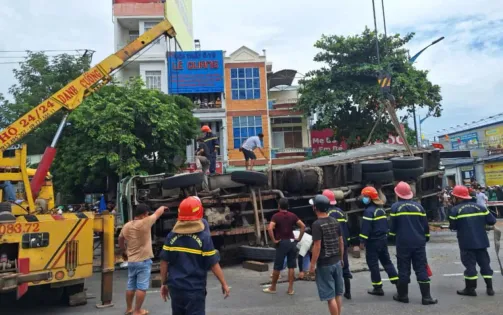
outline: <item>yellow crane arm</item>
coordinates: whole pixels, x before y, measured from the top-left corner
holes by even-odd
[[[108,57],[87,71],[31,110],[9,126],[0,132],[0,153],[10,147],[59,110],[63,108],[70,110],[77,108],[82,102],[84,98],[95,92],[111,81],[111,73],[122,66],[125,62],[148,45],[163,35],[174,38],[176,33],[171,23],[167,20],[164,20],[148,31],[147,31],[122,49]]]

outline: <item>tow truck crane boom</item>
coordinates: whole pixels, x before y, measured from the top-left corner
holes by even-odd
[[[47,99],[42,102],[9,126],[0,132],[0,152],[5,150],[25,136],[35,128],[54,114],[63,108],[71,111],[78,107],[82,102],[84,98],[95,92],[111,81],[111,73],[122,66],[126,61],[162,35],[166,35],[171,38],[175,37],[176,33],[173,27],[169,21],[165,20],[157,25],[140,36],[122,49],[108,57],[84,73]]]
[[[60,110],[64,108],[71,111],[76,108],[83,102],[84,98],[97,91],[103,86],[110,82],[112,72],[121,67],[126,61],[162,35],[166,35],[171,38],[175,37],[176,33],[172,25],[168,20],[164,20],[151,29],[147,31],[122,49],[108,57],[87,71],[31,110],[9,126],[0,132],[0,153],[5,150],[25,136],[35,128]],[[51,146],[47,148],[40,163],[36,173],[31,182],[31,189],[34,196],[37,196],[46,175],[54,159],[56,152],[55,145],[64,124],[64,120]]]

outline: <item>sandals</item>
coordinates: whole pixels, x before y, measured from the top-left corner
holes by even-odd
[[[141,315],[148,315],[149,313],[149,311],[144,309],[140,310],[142,311]],[[132,315],[135,313],[132,311],[127,311],[123,314],[126,315]]]
[[[264,294],[265,293],[272,294],[276,294],[276,291],[273,291],[269,289],[271,288],[267,288],[263,289]]]
[[[295,292],[293,289],[291,292],[287,292],[288,295],[294,295],[295,293]]]

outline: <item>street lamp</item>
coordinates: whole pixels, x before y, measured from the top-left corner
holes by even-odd
[[[445,39],[445,38],[446,37],[442,36],[421,50],[408,60],[410,64],[413,64],[417,59],[425,50],[434,45]],[[416,114],[415,109],[415,105],[413,105],[413,110],[414,128],[416,139],[416,146],[419,147],[419,136],[417,127]],[[426,116],[421,122],[420,120],[420,125],[427,118],[430,116]]]

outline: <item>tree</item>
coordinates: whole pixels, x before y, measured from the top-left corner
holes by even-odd
[[[0,96],[0,128],[4,128],[70,82],[89,69],[91,60],[91,54],[85,54],[82,56],[63,54],[51,57],[41,52],[34,53],[28,51],[25,61],[21,63],[19,68],[13,70],[17,83],[10,88],[9,91],[13,98],[12,104],[6,101]],[[45,147],[50,144],[64,113],[57,113],[47,121],[33,131],[22,140],[28,145],[29,154],[39,154],[44,152]]]
[[[107,178],[110,188],[121,177],[132,175],[166,172],[174,169],[172,162],[176,155],[184,156],[188,139],[193,139],[198,131],[198,120],[192,116],[193,104],[189,99],[181,96],[171,96],[155,90],[145,89],[142,81],[138,78],[122,86],[110,84],[91,96],[69,116],[69,124],[58,147],[58,152],[53,169],[56,188],[66,195],[73,195],[78,201],[84,191],[98,190],[103,190],[103,179]]]
[[[314,57],[314,61],[322,63],[321,69],[310,71],[300,82],[299,92],[301,96],[297,107],[309,115],[317,113],[318,120],[314,128],[330,128],[335,130],[335,140],[345,140],[349,147],[356,147],[362,145],[367,138],[377,119],[381,120],[373,134],[372,141],[387,139],[389,132],[395,132],[388,115],[385,111],[379,115],[382,104],[381,95],[377,82],[378,74],[384,69],[392,75],[392,92],[396,100],[396,109],[406,109],[409,114],[412,109],[411,105],[415,104],[420,107],[427,107],[432,116],[439,117],[441,113],[441,103],[440,87],[431,83],[427,78],[428,72],[415,69],[408,61],[404,46],[413,38],[414,34],[408,34],[404,37],[397,35],[387,37],[379,36],[379,43],[381,64],[377,64],[375,33],[366,28],[361,35],[344,37],[335,35],[331,36],[323,36],[315,43],[315,47],[322,50]]]

